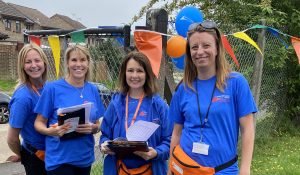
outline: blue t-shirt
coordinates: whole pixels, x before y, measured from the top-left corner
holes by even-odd
[[[22,130],[20,132],[23,139],[23,141],[22,146],[27,147],[25,143],[29,144],[33,147],[40,150],[45,150],[45,136],[37,132],[34,127],[34,123],[37,115],[34,112],[34,108],[39,98],[39,95],[32,90],[32,89],[25,85],[22,85],[16,89],[13,95],[9,105],[10,112],[10,116],[9,123],[12,128],[18,128]],[[42,88],[38,90],[41,95],[42,90]]]
[[[48,127],[53,124],[57,123],[57,109],[81,104],[89,102],[93,103],[91,111],[90,120],[93,123],[99,119],[104,113],[104,108],[97,90],[95,86],[88,82],[85,82],[83,89],[78,89],[65,81],[65,79],[61,79],[47,84],[36,106],[35,111],[36,113],[40,114],[48,120]],[[65,163],[73,165],[80,167],[85,167],[89,166],[93,163],[94,159],[94,138],[92,134],[87,134],[84,136],[72,139],[62,141],[57,137],[50,136],[46,136],[46,155],[45,160],[46,166],[46,170],[52,170],[56,168],[60,165]],[[82,93],[83,98],[79,97]]]
[[[194,160],[204,166],[215,167],[225,163],[234,158],[237,154],[237,148],[239,129],[239,119],[242,117],[257,111],[257,109],[247,81],[240,73],[235,72],[230,74],[230,77],[226,80],[227,85],[224,90],[224,92],[222,92],[216,88],[212,100],[207,122],[202,130],[203,138],[203,142],[209,145],[208,155],[197,154],[192,152],[193,144],[195,142],[200,142],[201,133],[199,125],[204,123],[204,119],[207,111],[216,81],[216,77],[215,76],[207,80],[200,80],[198,79],[193,82],[194,87],[198,90],[200,108],[201,118],[202,120],[200,124],[200,117],[198,112],[197,97],[196,93],[189,88],[185,87],[181,84],[172,99],[170,107],[170,118],[173,118],[175,123],[183,125],[182,133],[180,141],[180,145],[185,152]],[[217,173],[218,175],[223,174],[238,174],[238,167],[236,162],[234,165]]]

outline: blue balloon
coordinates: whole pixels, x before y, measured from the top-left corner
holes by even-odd
[[[174,65],[175,65],[177,69],[182,70],[184,69],[184,64],[185,54],[180,57],[176,58],[172,58],[172,61]]]
[[[187,35],[189,25],[193,23],[199,22],[199,23],[203,21],[203,15],[201,11],[195,7],[191,6],[187,6],[180,11],[176,17],[175,23],[175,27],[178,34],[184,37],[188,36]]]

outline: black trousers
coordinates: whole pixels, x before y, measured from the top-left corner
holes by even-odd
[[[26,175],[47,175],[47,173],[45,169],[45,165],[44,161],[40,160],[34,153],[30,152],[27,150],[22,146],[21,151],[21,162],[23,165],[25,169]]]
[[[84,167],[77,167],[73,165],[66,164],[62,164],[62,165],[55,169],[47,172],[48,175],[90,175],[91,167],[92,166]]]

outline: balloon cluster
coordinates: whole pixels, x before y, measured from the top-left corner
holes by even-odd
[[[173,36],[167,41],[167,47],[166,51],[169,56],[171,57],[173,62],[178,69],[183,70],[184,66],[184,59],[186,51],[186,39],[189,26],[193,23],[202,22],[203,20],[203,15],[201,11],[197,8],[192,6],[187,6],[180,11],[176,17],[175,23],[175,27],[177,32],[179,35]]]

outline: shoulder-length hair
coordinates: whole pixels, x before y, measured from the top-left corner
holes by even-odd
[[[69,45],[65,52],[65,61],[64,59],[65,66],[65,70],[66,76],[68,76],[70,75],[70,71],[67,65],[68,65],[68,60],[69,62],[71,52],[75,52],[83,54],[87,57],[88,63],[88,70],[85,76],[85,81],[90,81],[91,77],[92,77],[93,61],[90,54],[89,49],[85,46],[78,44],[74,44],[76,45]]]
[[[127,94],[129,91],[129,87],[126,80],[126,74],[127,64],[130,59],[132,59],[139,63],[143,68],[145,70],[146,76],[144,87],[145,94],[148,96],[152,96],[153,94],[157,93],[158,89],[157,87],[156,80],[155,76],[152,70],[150,62],[146,55],[142,54],[144,53],[133,51],[135,52],[130,52],[124,59],[120,67],[119,78],[119,91],[124,94]]]
[[[31,44],[26,44],[20,51],[18,55],[17,67],[18,77],[16,88],[17,88],[22,85],[26,85],[31,88],[31,86],[28,86],[31,84],[29,75],[25,72],[24,68],[25,62],[26,57],[29,51],[34,50],[39,54],[41,58],[44,63],[45,70],[42,74],[42,79],[44,83],[47,80],[48,68],[49,63],[46,55],[42,49],[37,45],[33,43],[29,43]]]
[[[217,47],[216,66],[216,77],[217,79],[216,86],[219,90],[223,92],[225,87],[226,87],[226,80],[229,76],[231,69],[229,63],[226,61],[225,56],[225,51],[221,38],[221,33],[218,28],[207,29],[203,27],[199,24],[198,26],[188,32],[187,37],[186,50],[185,65],[183,79],[184,85],[187,86],[192,89],[195,90],[192,83],[197,77],[197,69],[192,60],[191,56],[189,40],[192,35],[197,32],[199,33],[204,32],[206,32],[214,36],[216,43]]]

